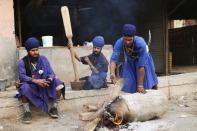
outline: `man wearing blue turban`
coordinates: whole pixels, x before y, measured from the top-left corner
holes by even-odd
[[[80,79],[80,80],[84,80],[86,81],[84,87],[85,90],[96,89],[105,88],[107,87],[106,80],[108,69],[108,64],[109,64],[106,58],[101,51],[105,43],[104,38],[101,36],[97,36],[92,40],[93,46],[93,51],[90,55],[82,57],[80,57],[75,53],[75,57],[78,61],[83,63],[84,64],[89,65],[90,68],[92,72],[90,76],[87,76]]]
[[[18,89],[19,94],[18,96],[22,101],[23,106],[24,110],[23,122],[28,124],[29,123],[30,123],[32,118],[31,113],[29,107],[29,102],[30,102],[36,107],[41,109],[46,112],[49,112],[49,115],[53,118],[58,118],[57,105],[57,101],[56,103],[57,98],[61,96],[61,90],[65,88],[64,87],[63,82],[57,79],[49,63],[49,62],[45,56],[39,55],[39,41],[35,37],[31,37],[26,40],[25,45],[25,50],[26,48],[28,54],[20,60],[18,62],[18,71],[19,79],[21,84]],[[50,109],[48,109],[48,101],[50,101],[51,105]]]
[[[155,73],[155,69],[151,54],[149,52],[148,47],[146,43],[142,37],[136,36],[136,28],[134,25],[130,24],[126,24],[123,26],[122,33],[122,37],[117,40],[114,46],[113,53],[111,57],[110,68],[110,77],[112,81],[112,82],[116,82],[116,78],[115,71],[117,63],[118,63],[120,54],[122,53],[124,57],[123,58],[122,72],[120,74],[121,77],[125,79],[125,83],[122,89],[124,92],[133,93],[137,92],[141,93],[145,93],[147,88],[148,89],[153,89],[151,88],[157,89],[158,81],[157,77]]]

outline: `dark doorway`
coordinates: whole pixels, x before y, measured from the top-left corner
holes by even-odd
[[[177,66],[178,65],[197,65],[197,25],[195,26],[191,26],[179,28],[171,29],[169,31],[169,36],[170,51],[172,52],[173,56],[173,65]]]
[[[19,38],[20,45],[24,46],[23,45],[24,41],[29,37],[33,36],[36,37],[41,40],[41,36],[50,35],[54,36],[54,43],[64,43],[65,45],[66,39],[64,34],[63,36],[64,30],[62,23],[62,20],[60,10],[60,6],[58,6],[58,0],[14,0],[15,23],[16,36]]]
[[[172,53],[172,62],[173,66],[192,65],[197,65],[197,12],[196,14],[197,8],[196,9],[197,3],[197,1],[193,0],[176,0],[172,1],[168,0],[168,7],[169,31],[169,44],[170,50]],[[183,21],[178,28],[174,27],[178,24],[172,24],[175,20],[179,22]],[[186,23],[191,20],[195,22],[192,23]]]

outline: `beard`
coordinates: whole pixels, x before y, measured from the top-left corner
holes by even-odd
[[[96,55],[100,55],[101,53],[101,51],[93,51],[93,54]]]
[[[29,54],[28,54],[30,62],[35,63],[38,61],[39,55],[39,54],[35,57],[34,57]]]
[[[99,52],[93,51],[94,56],[95,55],[99,55],[101,53]]]

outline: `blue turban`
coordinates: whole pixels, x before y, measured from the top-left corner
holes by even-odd
[[[103,37],[101,36],[98,36],[94,37],[94,39],[92,41],[94,47],[98,47],[102,48],[104,46],[105,42]]]
[[[123,27],[122,32],[123,36],[131,36],[131,37],[136,35],[136,27],[134,25],[130,24],[125,24]]]
[[[27,39],[25,43],[25,47],[27,51],[29,51],[34,48],[38,48],[40,43],[38,39],[34,37],[31,37]]]

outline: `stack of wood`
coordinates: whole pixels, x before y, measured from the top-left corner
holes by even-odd
[[[79,114],[79,119],[83,121],[89,121],[91,117],[92,116],[94,116],[92,115],[96,113],[97,110],[98,112],[99,107],[96,105],[85,104],[84,106],[83,104],[83,112]]]
[[[85,131],[94,131],[97,125],[102,118],[102,116],[106,106],[114,99],[118,96],[123,86],[124,82],[124,80],[123,79],[119,79],[114,86],[114,87],[110,94],[112,94],[107,98],[106,99],[103,104],[99,106],[100,105],[92,105],[88,104],[83,106],[83,110],[84,112],[79,114],[79,116],[80,120],[85,121],[87,121],[87,124],[84,126],[80,128],[80,130]]]

